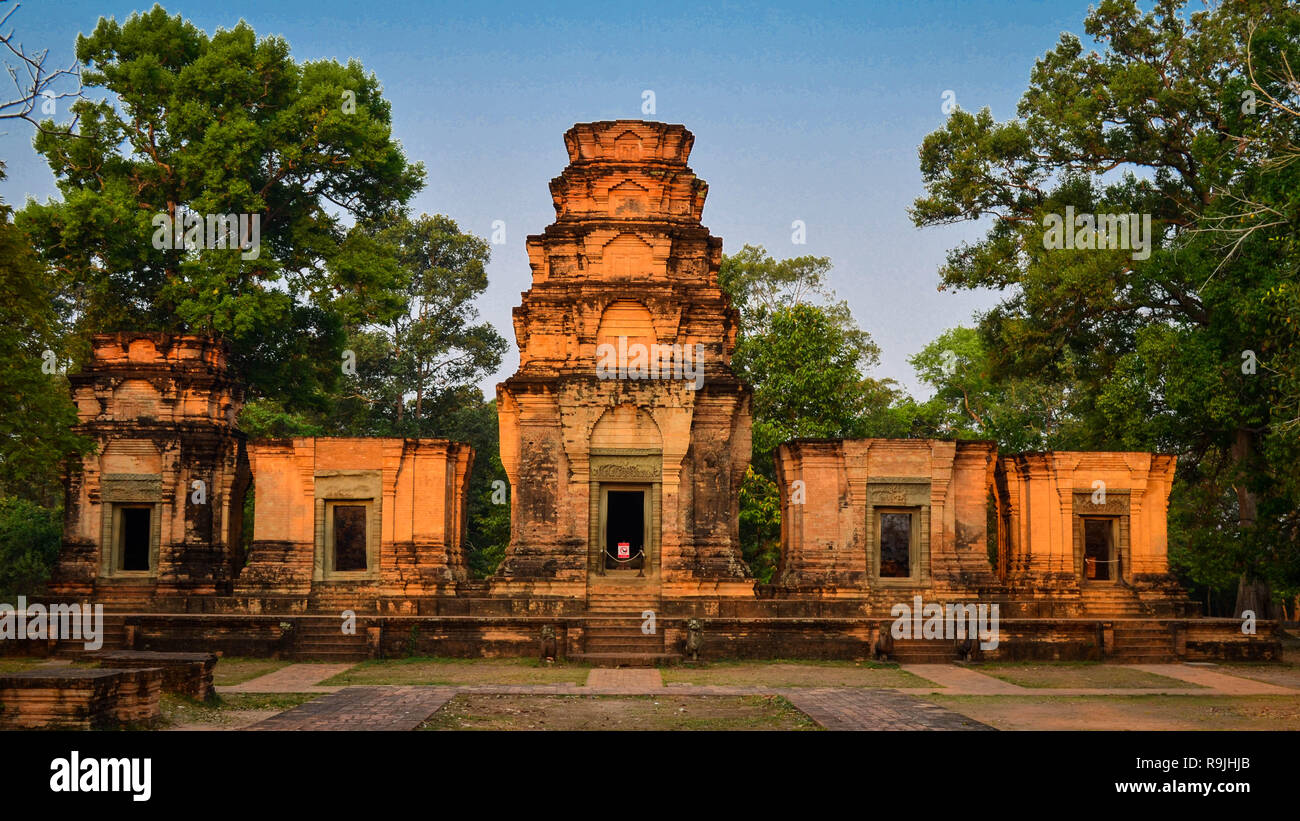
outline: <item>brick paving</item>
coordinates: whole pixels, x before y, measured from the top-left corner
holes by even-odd
[[[828,730],[854,731],[947,730],[970,730],[991,731],[995,728],[943,707],[896,691],[855,688],[783,688],[778,693],[786,698],[797,708]]]
[[[337,686],[323,687],[319,683],[356,666],[351,663],[299,663],[292,664],[246,682],[236,685],[221,686],[216,688],[218,693],[331,693],[343,689]]]
[[[425,686],[353,686],[325,696],[253,725],[248,730],[279,730],[406,731],[413,730],[456,695],[456,688]]]

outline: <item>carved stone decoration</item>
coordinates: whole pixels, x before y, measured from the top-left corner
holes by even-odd
[[[692,661],[698,661],[703,645],[703,624],[701,620],[697,618],[692,618],[687,623],[687,633],[684,648],[686,658]]]
[[[659,479],[660,475],[659,468],[652,466],[644,466],[621,464],[606,464],[594,469],[595,478],[611,480],[646,481]]]
[[[541,634],[541,648],[540,659],[544,662],[553,662],[558,656],[556,631],[553,625],[547,624],[542,627]]]

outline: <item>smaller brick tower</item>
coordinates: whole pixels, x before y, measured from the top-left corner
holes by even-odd
[[[140,333],[96,334],[88,366],[69,378],[79,417],[78,431],[95,441],[96,448],[71,470],[67,481],[63,547],[52,584],[53,593],[71,596],[89,595],[111,607],[185,608],[184,596],[228,594],[243,559],[240,547],[244,495],[250,480],[244,435],[234,427],[244,391],[231,376],[221,344],[202,337]]]

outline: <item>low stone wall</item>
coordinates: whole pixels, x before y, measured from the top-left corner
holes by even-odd
[[[162,690],[183,695],[199,700],[205,700],[214,694],[213,677],[218,658],[214,653],[162,652],[153,651],[113,651],[94,655],[106,668],[125,669],[158,668],[162,670]]]
[[[32,670],[0,675],[0,729],[102,729],[126,725],[151,726],[161,719],[160,705],[163,671],[157,668],[125,669],[100,668],[96,669],[68,668],[55,671]]]
[[[561,657],[583,652],[586,615],[458,616],[390,616],[356,615],[352,633],[343,633],[343,620],[333,616],[255,616],[167,614],[134,614],[123,617],[124,647],[138,651],[196,651],[253,657],[312,658],[313,638],[327,633],[343,643],[345,655],[330,660],[432,656],[473,658],[532,657],[540,652],[542,629],[548,625],[554,628]],[[1256,636],[1241,635],[1239,622],[1229,619],[1033,619],[1001,618],[998,647],[979,653],[984,660],[1101,661],[1134,662],[1188,660],[1276,660],[1282,656],[1275,622],[1258,622]],[[877,635],[890,629],[893,619],[876,617],[734,617],[702,615],[705,659],[755,659],[766,658],[859,659],[872,657]],[[682,653],[688,617],[660,613],[656,626],[664,635],[664,653]],[[952,639],[933,641],[933,646],[952,647]]]
[[[174,652],[219,652],[225,655],[256,657],[288,657],[292,651],[294,635],[294,618],[278,616],[198,616],[179,614],[143,614],[127,616],[124,621],[127,639],[122,646],[130,650]]]
[[[1282,657],[1281,643],[1277,635],[1278,626],[1276,622],[1257,622],[1255,636],[1241,633],[1241,621],[1234,619],[1219,620],[1189,621],[1181,623],[1184,633],[1185,659],[1190,660],[1219,661],[1280,661]]]

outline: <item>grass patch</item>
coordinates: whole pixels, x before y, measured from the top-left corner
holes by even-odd
[[[325,686],[375,685],[420,685],[521,684],[584,683],[591,668],[585,664],[558,662],[546,664],[534,659],[514,658],[492,659],[474,659],[427,657],[414,657],[399,659],[365,661],[321,683]]]
[[[241,684],[289,665],[289,661],[261,658],[229,657],[221,657],[214,669],[214,684],[220,686],[229,686]]]
[[[1029,688],[1137,688],[1160,689],[1199,689],[1198,685],[1173,678],[1126,667],[1095,662],[987,662],[970,669],[1010,683]]]
[[[814,686],[821,687],[914,688],[935,687],[934,683],[900,669],[898,664],[871,661],[821,660],[726,660],[695,666],[663,668],[662,672],[665,683],[682,683],[700,685],[738,685],[780,687]]]
[[[541,696],[462,694],[454,698],[421,725],[421,730],[646,730],[653,731],[676,730],[818,730],[818,725],[780,696]]]
[[[196,728],[204,725],[233,727],[244,726],[271,715],[291,709],[318,697],[318,694],[228,694],[217,696],[207,702],[171,693],[163,693],[160,699],[164,727],[185,728]]]
[[[40,667],[52,672],[56,671],[61,667],[70,667],[80,669],[92,669],[101,666],[99,660],[89,661],[62,659],[34,658],[10,658],[8,659],[0,659],[0,673],[10,673],[30,670]]]
[[[950,709],[1004,730],[1300,730],[1300,696],[1208,696],[1186,695],[1096,696],[949,696],[937,694],[924,697]]]
[[[44,663],[49,660],[40,658],[0,658],[0,673],[11,673],[25,671]]]

